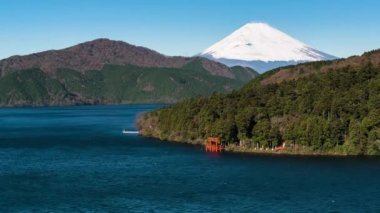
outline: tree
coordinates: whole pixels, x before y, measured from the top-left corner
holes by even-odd
[[[367,141],[365,128],[364,129],[360,122],[354,120],[350,122],[349,131],[349,137],[345,145],[346,152],[349,154],[356,154],[354,155],[364,154]]]
[[[277,128],[272,127],[270,121],[267,119],[263,119],[258,121],[256,125],[254,126],[252,134],[253,134],[253,142],[258,144],[261,147],[269,147],[271,148],[278,145],[279,143],[279,133]]]

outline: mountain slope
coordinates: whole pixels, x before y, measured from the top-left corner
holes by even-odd
[[[228,150],[239,151],[273,153],[272,148],[286,143],[285,149],[279,153],[302,154],[374,155],[380,155],[380,49],[365,54],[361,56],[330,62],[315,62],[274,70],[259,77],[249,83],[241,90],[227,94],[216,94],[206,98],[196,98],[182,102],[167,108],[151,112],[140,117],[138,121],[138,125],[143,135],[181,142],[202,143],[208,137],[220,137]],[[282,76],[281,81],[277,81],[278,75]]]
[[[60,68],[64,68],[76,70],[83,72],[90,70],[100,70],[105,64],[126,65],[134,65],[144,67],[154,67],[179,68],[197,58],[175,57],[169,57],[161,54],[149,49],[132,45],[121,41],[115,41],[107,39],[98,39],[92,41],[83,43],[61,50],[52,50],[24,56],[14,56],[0,61],[0,74],[2,75],[12,71],[34,68],[40,68],[43,72],[52,73]],[[196,59],[202,61],[203,67],[212,74],[232,78],[234,77],[230,70],[226,67],[220,64],[211,62],[208,60]]]
[[[230,66],[240,65],[245,66],[249,66],[259,71],[266,71],[277,67],[299,63],[301,62],[327,60],[335,59],[336,57],[326,54],[311,47],[264,23],[250,23],[243,26],[231,34],[215,44],[203,51],[200,55],[210,59],[213,59]]]
[[[238,66],[234,66],[230,68],[233,72],[235,76],[236,80],[242,81],[243,82],[247,82],[247,79],[253,79],[260,75],[259,74],[258,72],[248,67]]]
[[[215,91],[224,92],[239,88],[246,82],[256,76],[252,70],[246,69],[235,71],[235,69],[203,58],[168,57],[146,48],[134,46],[124,42],[105,39],[100,39],[59,50],[54,50],[23,56],[14,56],[0,61],[0,105],[4,106],[47,105],[129,103],[172,103],[185,98],[200,95],[208,95]]]

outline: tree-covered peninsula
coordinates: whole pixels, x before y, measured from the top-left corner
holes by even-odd
[[[303,154],[373,155],[380,155],[380,50],[341,60],[322,62],[315,62],[281,68],[268,72],[252,81],[243,88],[228,94],[214,94],[209,97],[199,97],[186,100],[171,106],[141,115],[137,122],[142,135],[173,141],[195,143],[204,143],[207,136],[220,137],[225,146],[226,150],[250,152],[275,152],[272,148],[285,145],[285,149],[278,153]]]

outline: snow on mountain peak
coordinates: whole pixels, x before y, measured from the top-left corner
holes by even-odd
[[[243,26],[225,38],[203,51],[200,55],[209,56],[215,59],[226,59],[250,61],[261,61],[265,62],[278,61],[311,61],[326,60],[334,58],[334,57],[314,49],[307,45],[276,29],[265,23],[260,23],[252,22]]]

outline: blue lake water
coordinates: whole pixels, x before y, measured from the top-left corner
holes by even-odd
[[[130,211],[145,212],[307,212],[380,212],[380,158],[289,157],[283,156],[263,156],[228,154],[206,154],[201,147],[162,142],[133,135],[121,135],[121,129],[134,127],[134,121],[138,113],[160,107],[152,105],[128,105],[124,106],[94,106],[0,109],[0,212],[74,212],[78,211],[107,212],[126,212]]]

